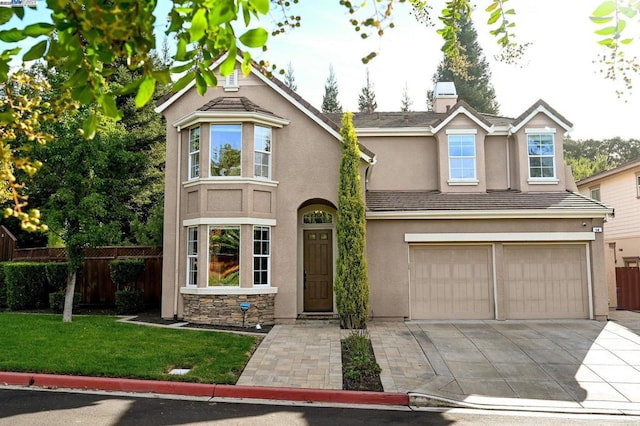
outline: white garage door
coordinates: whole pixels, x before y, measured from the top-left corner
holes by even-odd
[[[410,293],[411,319],[494,319],[493,283],[491,246],[481,245],[416,245],[410,247]]]
[[[506,313],[508,319],[582,318],[589,318],[586,254],[584,245],[504,245],[504,269]]]

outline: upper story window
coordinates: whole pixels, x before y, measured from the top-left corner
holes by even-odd
[[[194,179],[200,177],[200,127],[194,127],[189,130],[189,179]]]
[[[209,286],[240,286],[240,226],[211,226],[209,229],[209,275],[208,282]]]
[[[271,128],[259,126],[254,126],[254,171],[255,177],[260,177],[270,179],[271,177],[271,158],[272,132]]]
[[[556,177],[555,168],[555,147],[553,134],[527,134],[529,169],[529,177],[535,179],[552,179]]]
[[[475,134],[449,134],[448,139],[449,171],[449,178],[453,181],[472,181],[476,179],[476,159]]]
[[[211,124],[210,170],[210,176],[216,177],[219,176],[241,176],[242,139],[242,124],[223,124],[225,125]]]
[[[600,201],[601,201],[601,196],[600,187],[592,187],[594,188],[590,188],[590,197],[595,200]]]
[[[636,175],[636,181],[637,197],[640,198],[640,175]]]

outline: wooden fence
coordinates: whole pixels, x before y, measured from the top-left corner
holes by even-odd
[[[616,267],[617,308],[619,309],[632,310],[640,310],[640,269],[637,267]]]
[[[116,286],[110,278],[109,263],[116,259],[130,259],[135,258],[144,260],[145,266],[144,274],[138,277],[136,288],[144,290],[144,298],[146,303],[159,305],[161,300],[162,264],[162,247],[126,246],[120,247],[102,247],[85,249],[83,269],[78,277],[75,290],[81,294],[81,303],[95,305],[114,305]],[[66,257],[66,248],[34,248],[30,249],[14,249],[11,260],[16,261],[45,262],[64,262]]]

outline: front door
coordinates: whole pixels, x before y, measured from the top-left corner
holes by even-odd
[[[329,228],[325,230],[304,230],[304,312],[333,312],[333,277],[332,232]]]

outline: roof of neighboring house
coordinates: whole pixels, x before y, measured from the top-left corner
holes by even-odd
[[[621,165],[613,169],[608,170],[600,172],[585,178],[575,183],[578,186],[580,186],[598,181],[610,176],[618,174],[635,168],[640,166],[640,158],[636,159]]]
[[[505,191],[489,191],[485,193],[442,193],[438,191],[367,191],[366,196],[367,210],[372,212],[425,211],[486,211],[509,210],[542,210],[555,211],[578,210],[601,210],[604,214],[611,209],[605,205],[580,194],[566,191],[559,192],[524,193],[517,191],[509,190]]]

